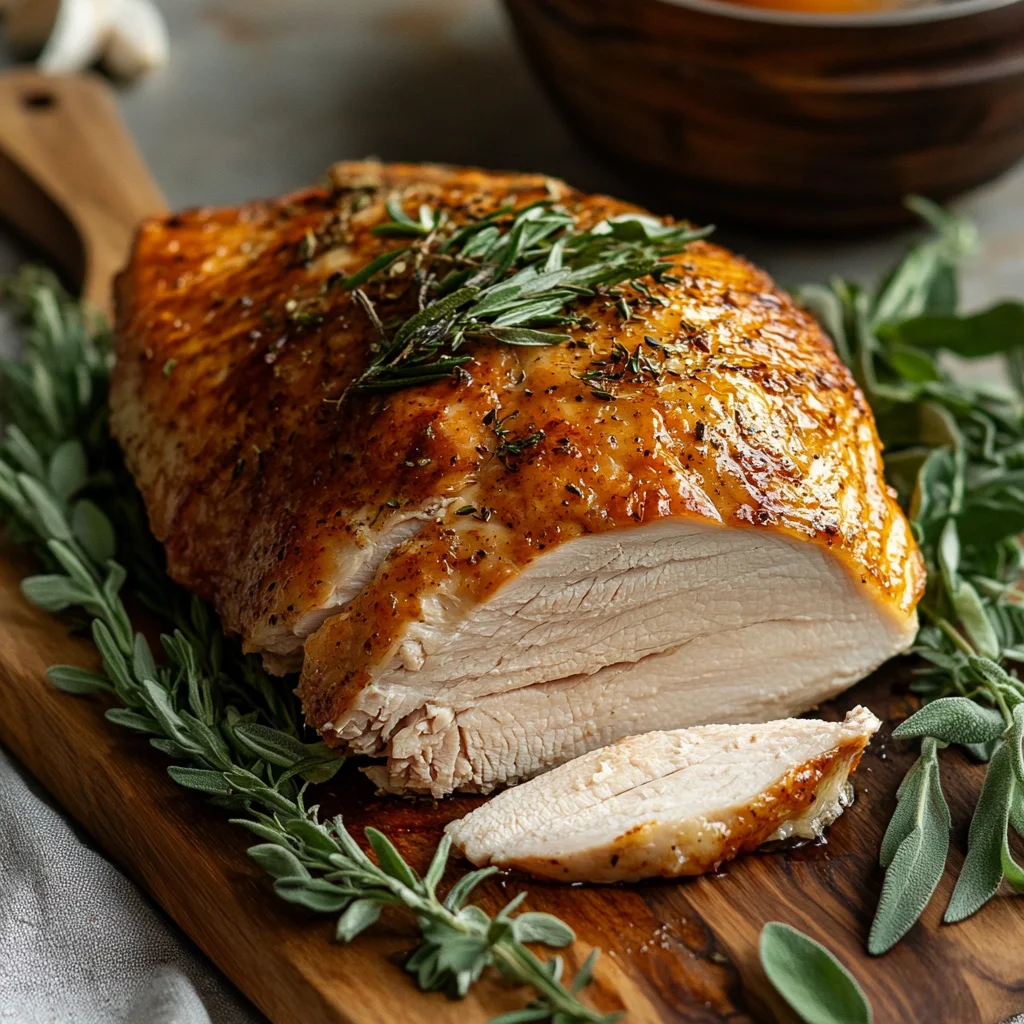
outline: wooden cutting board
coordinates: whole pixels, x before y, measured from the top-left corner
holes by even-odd
[[[827,844],[747,856],[711,878],[620,887],[562,887],[500,876],[481,889],[481,903],[492,913],[523,886],[531,891],[527,907],[559,914],[577,930],[578,940],[567,956],[572,969],[596,946],[604,950],[590,994],[601,1009],[624,1009],[631,1023],[789,1020],[757,964],[759,928],[769,919],[789,922],[832,948],[857,976],[873,1003],[877,1023],[992,1024],[1024,1010],[1024,900],[1001,894],[978,916],[953,928],[939,925],[952,885],[948,874],[924,919],[895,951],[880,959],[869,959],[863,948],[882,878],[875,857],[898,783],[915,754],[888,740],[891,724],[909,714],[906,666],[895,664],[821,710],[832,719],[863,702],[888,721],[856,775],[858,801],[829,831]],[[97,657],[87,641],[71,634],[68,625],[27,605],[17,585],[33,566],[11,548],[0,546],[0,737],[62,805],[276,1024],[418,1022],[475,1024],[524,1003],[528,995],[490,978],[461,1003],[419,993],[401,967],[401,957],[414,945],[414,930],[400,914],[388,918],[348,947],[331,944],[332,925],[275,898],[267,878],[245,855],[249,837],[167,778],[164,760],[142,740],[105,722],[101,700],[64,695],[47,686],[43,673],[54,662],[94,666]],[[162,200],[119,121],[105,85],[89,79],[50,80],[21,72],[0,77],[0,213],[80,275],[89,298],[102,305],[138,217],[161,209]],[[479,801],[469,798],[421,804],[377,797],[352,764],[318,796],[328,812],[342,811],[358,836],[368,822],[386,831],[416,866],[423,867],[445,823]],[[969,815],[984,772],[954,752],[943,754],[945,784],[956,827],[951,865],[961,864]]]

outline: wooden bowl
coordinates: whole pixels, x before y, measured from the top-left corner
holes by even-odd
[[[1024,156],[1024,0],[962,0],[874,13],[828,14],[772,10],[718,0],[504,0],[529,61],[572,130],[609,161],[626,171],[642,195],[688,216],[793,231],[860,231],[892,226],[908,218],[900,201],[910,192],[944,200],[994,178]]]

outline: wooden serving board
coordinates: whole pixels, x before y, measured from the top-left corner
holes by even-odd
[[[859,799],[829,831],[827,844],[746,856],[713,877],[621,887],[563,887],[499,876],[481,888],[481,904],[492,913],[524,886],[531,892],[527,907],[556,913],[577,929],[578,941],[566,956],[572,969],[597,945],[604,951],[589,996],[602,1010],[624,1009],[630,1023],[791,1020],[757,966],[757,936],[766,920],[788,921],[833,949],[857,976],[873,1004],[877,1023],[993,1024],[1024,1010],[1024,901],[1001,894],[978,916],[952,928],[939,925],[953,882],[948,874],[922,923],[886,958],[870,959],[863,948],[882,878],[875,857],[898,783],[915,754],[888,741],[891,724],[909,714],[905,666],[891,666],[821,710],[826,717],[839,718],[853,703],[866,703],[888,723],[866,754],[856,780]],[[44,670],[54,662],[94,666],[98,658],[88,641],[71,634],[68,625],[27,605],[17,585],[33,566],[10,547],[0,547],[0,737],[118,864],[147,891],[275,1024],[476,1023],[523,1004],[529,994],[488,978],[461,1004],[418,992],[400,965],[414,944],[416,932],[407,918],[395,913],[347,947],[330,943],[333,923],[279,901],[262,871],[245,856],[249,835],[229,825],[196,794],[180,790],[166,776],[166,761],[143,740],[105,722],[102,700],[60,694],[45,683]],[[83,235],[83,270],[91,297],[100,299],[138,216],[160,208],[161,199],[118,121],[104,87],[87,79],[52,81],[23,74],[0,77],[0,184],[19,183],[19,209],[8,209],[11,192],[0,192],[0,211],[45,244],[59,245],[71,229]],[[430,804],[378,798],[352,763],[317,796],[329,813],[341,811],[359,837],[364,823],[383,828],[416,866],[424,867],[445,823],[479,801],[468,797]],[[952,751],[943,755],[945,786],[956,825],[951,867],[962,863],[967,823],[984,772]]]

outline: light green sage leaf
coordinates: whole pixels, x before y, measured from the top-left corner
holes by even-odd
[[[970,638],[980,652],[989,659],[998,659],[1001,649],[1001,645],[980,597],[975,589],[968,581],[960,579],[957,583],[952,598],[955,610]]]
[[[159,734],[160,728],[158,722],[148,715],[122,708],[109,708],[104,713],[107,720],[122,727],[129,728],[135,731],[150,734]]]
[[[330,882],[320,878],[301,878],[290,876],[277,878],[274,884],[274,892],[287,901],[304,907],[318,913],[334,913],[344,909],[351,902],[351,896]]]
[[[287,768],[307,759],[309,755],[305,746],[295,738],[283,732],[258,723],[245,723],[236,727],[235,734],[239,741],[253,753],[274,765]]]
[[[215,795],[228,795],[231,791],[230,786],[226,783],[223,773],[214,771],[178,766],[168,766],[168,773],[173,780],[184,787]]]
[[[930,748],[923,751],[913,784],[901,786],[899,810],[900,821],[912,825],[887,864],[885,880],[868,941],[868,949],[874,956],[886,952],[900,940],[918,919],[929,902],[943,875],[948,854],[951,819],[941,787],[934,740],[930,740]],[[888,831],[882,849],[891,841]],[[894,815],[889,830],[898,818]]]
[[[481,938],[469,935],[454,934],[439,946],[439,961],[442,967],[453,972],[470,971],[483,967],[490,961],[491,955],[490,948],[487,942]]]
[[[351,903],[337,921],[335,936],[336,940],[345,943],[349,942],[373,924],[379,919],[382,909],[381,905],[369,899],[360,899]]]
[[[59,445],[51,458],[48,473],[48,482],[51,489],[57,496],[66,501],[79,491],[85,485],[88,473],[85,449],[78,440],[68,440]]]
[[[49,682],[58,689],[68,693],[83,694],[98,692],[113,692],[113,687],[105,677],[97,673],[74,666],[58,665],[47,669],[46,676]]]
[[[418,878],[387,837],[375,828],[368,827],[364,830],[366,837],[377,856],[380,867],[384,872],[410,888],[417,888],[420,884]]]
[[[1007,828],[1013,789],[1014,776],[1010,747],[1003,742],[996,751],[988,765],[984,785],[971,822],[968,840],[968,852],[944,918],[948,924],[960,921],[974,914],[996,893],[1003,878],[1002,847]]]
[[[893,732],[893,738],[930,736],[947,743],[959,744],[988,742],[1001,736],[1006,726],[999,712],[962,697],[956,696],[943,698],[929,703],[898,726]]]
[[[453,885],[445,899],[444,904],[447,909],[457,911],[463,907],[474,888],[484,880],[497,872],[499,868],[490,866],[471,871],[464,875]]]
[[[819,943],[790,926],[780,922],[768,922],[762,930],[759,945],[761,963],[771,983],[794,1011],[808,1024],[870,1024],[872,1017],[870,1005],[856,980],[831,952]]]
[[[46,611],[58,612],[71,607],[81,606],[88,602],[91,595],[67,576],[59,575],[39,575],[24,579],[21,583],[21,592],[29,602]]]
[[[1007,300],[981,312],[967,316],[947,315],[924,315],[889,326],[885,331],[888,336],[905,344],[926,349],[944,349],[966,358],[978,358],[1007,352],[1024,346],[1024,303]]]
[[[428,893],[433,894],[442,878],[447,864],[452,841],[450,835],[444,834],[436,849],[423,880]]]
[[[1009,830],[1004,833],[1001,850],[1001,861],[1004,878],[1010,887],[1018,894],[1024,893],[1024,869],[1014,859],[1009,843]]]
[[[116,544],[114,530],[109,518],[95,503],[87,499],[81,499],[75,503],[71,515],[71,528],[74,536],[94,561],[101,565],[114,558],[116,553]]]
[[[559,948],[570,945],[575,939],[575,932],[560,919],[549,914],[537,912],[524,912],[513,919],[513,931],[518,941],[526,943],[530,942],[541,943],[550,947]]]
[[[62,508],[54,496],[35,479],[25,474],[19,474],[18,481],[21,487],[38,518],[46,539],[53,540],[70,541],[72,536]]]
[[[291,851],[282,846],[271,843],[250,847],[247,854],[276,879],[286,878],[311,879],[308,871]]]
[[[329,854],[339,852],[339,845],[330,835],[325,827],[305,818],[295,818],[285,823],[284,827],[287,833],[312,849]]]

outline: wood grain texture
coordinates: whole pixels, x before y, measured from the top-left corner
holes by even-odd
[[[766,920],[788,921],[831,947],[857,975],[873,1002],[878,1023],[916,1021],[938,1024],[991,1024],[1024,1009],[1024,977],[1019,952],[1024,944],[1024,901],[1002,894],[978,916],[950,929],[938,924],[953,883],[949,875],[924,919],[895,951],[878,961],[866,957],[864,943],[881,882],[875,855],[898,783],[915,754],[887,742],[889,728],[912,708],[903,694],[904,668],[877,674],[822,711],[835,718],[855,703],[864,703],[890,722],[866,753],[857,777],[859,799],[829,832],[829,844],[748,856],[714,877],[622,887],[563,887],[499,876],[481,888],[481,903],[492,913],[524,885],[532,892],[527,907],[556,913],[574,925],[579,939],[566,958],[574,969],[596,945],[604,950],[589,997],[603,1009],[624,1009],[630,1023],[790,1021],[759,969],[755,944]],[[117,863],[154,898],[275,1024],[376,1024],[429,1021],[433,1024],[475,1024],[523,1003],[529,995],[489,978],[462,1004],[419,993],[401,969],[401,957],[415,945],[415,931],[403,916],[389,916],[350,946],[331,945],[332,924],[279,901],[262,871],[244,855],[250,838],[168,779],[165,760],[142,739],[106,722],[101,700],[60,694],[45,683],[44,670],[55,662],[94,667],[97,656],[88,641],[71,633],[68,624],[28,606],[17,584],[33,567],[9,547],[0,546],[0,738]],[[75,120],[70,152],[51,134],[50,199],[61,198],[66,225],[85,232],[80,270],[95,276],[120,264],[116,238],[127,240],[141,207],[159,198],[134,151],[119,169],[96,157],[125,187],[75,192],[58,171],[75,171],[78,142],[89,135],[87,122]],[[358,837],[368,822],[383,828],[415,865],[423,868],[447,821],[466,812],[480,798],[414,803],[376,796],[353,763],[317,796],[327,813],[343,812]],[[951,752],[942,756],[956,829],[951,865],[962,862],[967,823],[983,773]],[[23,222],[43,246],[61,244],[55,218],[35,209],[23,211]],[[22,168],[26,202],[42,194]],[[7,119],[0,115],[0,150],[9,153]],[[75,196],[107,212],[85,217]],[[75,118],[95,108],[75,98]],[[97,106],[108,125],[107,97]],[[74,91],[80,80],[66,80],[61,87]]]
[[[142,161],[117,112],[109,87],[96,76],[45,76],[29,69],[0,74],[0,216],[46,251],[69,277],[81,283],[83,296],[98,309],[110,309],[110,280],[126,261],[132,236],[141,218],[162,211],[164,199]]]
[[[623,169],[649,205],[736,225],[758,225],[787,230],[871,231],[909,218],[901,199],[912,192],[942,201],[989,180],[1013,165],[1024,152],[1024,1],[951,19],[845,26],[826,16],[803,23],[773,23],[747,8],[720,4],[720,12],[653,0],[504,0],[526,54],[568,126],[602,156]]]
[[[523,886],[531,892],[527,907],[556,913],[571,923],[580,937],[568,959],[578,965],[595,944],[604,950],[593,991],[596,1003],[607,1009],[626,1008],[629,1022],[739,1022],[771,1020],[778,1007],[756,961],[759,928],[768,920],[785,920],[830,946],[854,972],[871,998],[878,1022],[919,1021],[934,1024],[992,1024],[1024,1009],[1024,978],[1019,954],[1024,938],[1024,901],[1002,893],[978,916],[952,928],[938,923],[953,880],[948,875],[924,920],[894,952],[877,961],[865,955],[864,943],[882,878],[875,855],[898,783],[914,753],[887,741],[890,726],[910,711],[896,670],[878,674],[823,710],[831,719],[861,701],[891,721],[866,753],[857,777],[858,800],[830,830],[827,845],[749,855],[709,878],[618,887],[561,887],[502,875],[481,889],[481,903],[492,912]],[[414,946],[414,932],[405,918],[393,916],[347,947],[330,944],[331,924],[285,904],[273,895],[268,878],[245,856],[248,836],[223,822],[197,795],[177,789],[166,776],[164,759],[143,741],[104,721],[100,700],[56,693],[42,677],[50,663],[95,664],[90,643],[68,634],[67,626],[25,604],[16,582],[31,567],[8,548],[0,554],[0,737],[127,873],[144,887],[251,999],[277,1024],[374,1024],[399,1020],[474,1023],[524,1002],[525,994],[488,980],[462,1004],[419,993],[400,969],[400,957]],[[352,764],[317,795],[328,813],[343,812],[358,837],[367,822],[386,830],[412,863],[423,869],[446,821],[467,811],[479,798],[417,803],[377,796]],[[954,753],[943,754],[944,780],[956,824],[952,867],[962,862],[967,822],[983,772]]]

